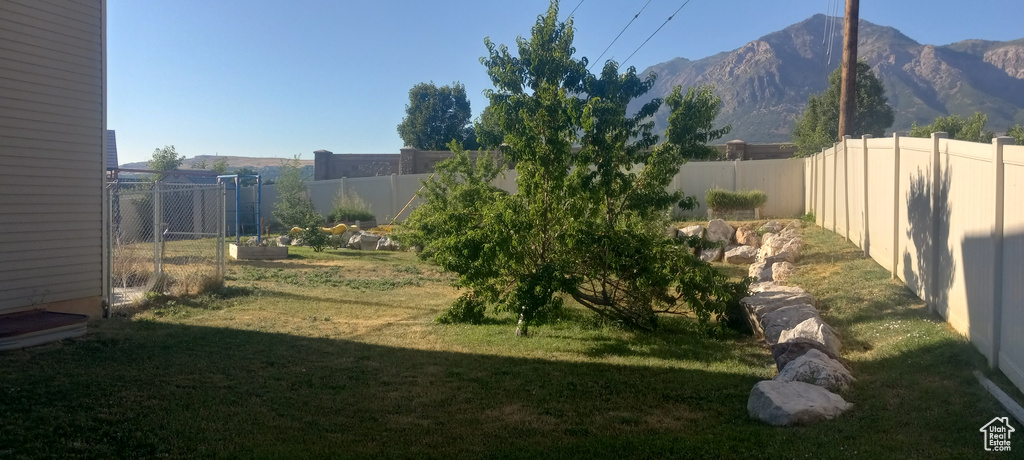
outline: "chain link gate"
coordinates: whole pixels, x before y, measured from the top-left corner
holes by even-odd
[[[158,182],[133,182],[117,181],[108,183],[107,192],[110,220],[108,228],[108,256],[110,270],[107,296],[110,313],[136,306],[144,300],[148,292],[177,296],[201,293],[223,285],[225,257],[225,221],[224,186],[220,184],[169,184]]]

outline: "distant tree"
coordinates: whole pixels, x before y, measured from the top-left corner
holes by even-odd
[[[732,130],[731,124],[717,129],[713,127],[722,105],[720,98],[714,95],[713,87],[709,85],[688,88],[684,96],[679,86],[674,87],[672,93],[664,100],[671,110],[668,120],[669,128],[666,132],[667,142],[679,149],[679,154],[688,160],[709,160],[718,158],[718,151],[707,144],[721,138]]]
[[[1024,128],[1019,123],[1007,131],[1006,135],[1014,138],[1016,145],[1024,145]]]
[[[406,115],[398,126],[397,130],[405,145],[424,150],[445,150],[449,148],[447,144],[454,140],[466,145],[475,144],[476,136],[470,123],[471,115],[470,103],[467,98],[464,85],[456,82],[449,86],[438,87],[432,83],[418,83],[409,92],[409,102],[406,106]]]
[[[298,156],[291,160],[283,161],[280,168],[281,173],[275,186],[278,197],[274,205],[273,216],[282,224],[287,227],[299,227],[305,229],[321,226],[324,222],[324,217],[318,213],[312,203],[306,179],[301,168]]]
[[[184,161],[185,157],[177,153],[173,145],[168,145],[163,148],[159,148],[154,150],[152,157],[147,164],[149,169],[159,171],[170,171],[177,170]],[[161,179],[166,175],[162,174],[157,174],[157,180]]]
[[[968,117],[956,115],[951,115],[947,117],[938,117],[933,124],[920,126],[913,122],[909,136],[927,138],[934,132],[946,132],[951,139],[973,142],[989,143],[995,135],[993,131],[985,129],[987,115],[979,111]]]
[[[489,105],[473,123],[477,143],[479,148],[491,150],[497,149],[504,141],[504,134],[492,107]]]
[[[223,175],[227,173],[228,167],[228,161],[224,158],[220,158],[212,163],[209,168],[212,171],[219,175]]]
[[[191,168],[197,170],[205,170],[209,167],[205,159],[199,161],[192,164]]]
[[[245,166],[237,168],[233,173],[240,176],[251,176],[258,175],[259,171],[255,167],[251,166]],[[256,179],[250,177],[248,178],[240,178],[241,185],[246,186],[256,185]]]
[[[798,148],[797,156],[812,155],[831,145],[838,140],[838,127],[841,87],[841,69],[837,68],[829,77],[829,86],[824,93],[810,96],[804,114],[797,121],[792,134],[792,141]],[[852,137],[859,137],[867,133],[877,138],[883,136],[886,130],[891,127],[895,119],[893,109],[887,102],[884,86],[871,70],[867,62],[859,61],[857,65],[856,115],[852,125]]]

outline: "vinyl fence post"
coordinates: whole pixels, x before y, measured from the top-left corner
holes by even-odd
[[[926,288],[929,296],[928,307],[931,312],[937,312],[938,306],[934,304],[939,297],[938,265],[940,247],[935,241],[943,241],[939,234],[941,230],[937,216],[938,211],[943,204],[939,202],[940,198],[941,176],[940,140],[948,138],[947,132],[936,132],[931,135],[933,143],[931,166],[932,170],[931,199],[931,219],[932,223],[931,234],[932,243],[930,258],[927,269],[930,282]]]
[[[994,221],[992,234],[993,246],[993,308],[991,328],[991,349],[988,361],[989,365],[992,369],[998,369],[1000,349],[1003,299],[1003,262],[1004,210],[1005,199],[1003,154],[1005,145],[1013,145],[1014,138],[1005,136],[992,139],[994,151],[993,159],[994,209]]]
[[[850,229],[851,225],[850,218],[850,203],[851,199],[849,191],[850,173],[848,157],[849,157],[848,149],[852,136],[846,135],[843,140],[844,148],[843,147],[844,177],[844,214],[845,218],[844,227],[844,235],[847,241],[851,241],[850,236]]]
[[[863,197],[862,204],[862,231],[861,238],[864,257],[870,257],[869,215],[869,196],[868,192],[869,180],[868,139],[873,138],[869,133],[862,136],[862,146],[863,166],[862,173],[863,177],[862,192]]]
[[[892,246],[891,279],[897,279],[897,274],[899,259],[899,250],[900,233],[899,229],[900,201],[900,166],[901,162],[900,153],[899,133],[893,133],[894,157],[893,216],[893,226],[892,231],[893,235]]]

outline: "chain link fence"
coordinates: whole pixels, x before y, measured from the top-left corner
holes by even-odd
[[[225,254],[225,225],[224,186],[220,184],[169,184],[157,182],[133,182],[117,181],[108,184],[107,190],[110,208],[109,242],[110,280],[107,296],[112,312],[136,306],[145,299],[148,292],[173,295],[198,294],[221,286],[223,282]]]

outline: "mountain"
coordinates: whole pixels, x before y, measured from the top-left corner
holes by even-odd
[[[831,40],[831,57],[825,36],[827,17],[821,14],[750,42],[738,49],[697,60],[678,58],[646,68],[640,75],[654,73],[659,77],[647,98],[632,102],[632,110],[654,97],[666,97],[674,86],[713,84],[724,105],[718,120],[721,124],[732,123],[733,131],[723,140],[740,139],[750,142],[788,142],[796,118],[802,114],[809,96],[826,90],[828,74],[841,64],[842,48],[842,17]],[[896,118],[892,130],[906,132],[912,123],[929,124],[937,117],[953,114],[968,115],[980,110],[988,115],[988,128],[1000,133],[1017,123],[1024,123],[1024,39],[1006,42],[967,40],[943,46],[922,45],[896,29],[861,20],[859,25],[858,50],[859,59],[866,61],[885,86],[890,105],[895,108]],[[667,108],[663,106],[655,116],[656,132],[663,132],[667,124]]]

